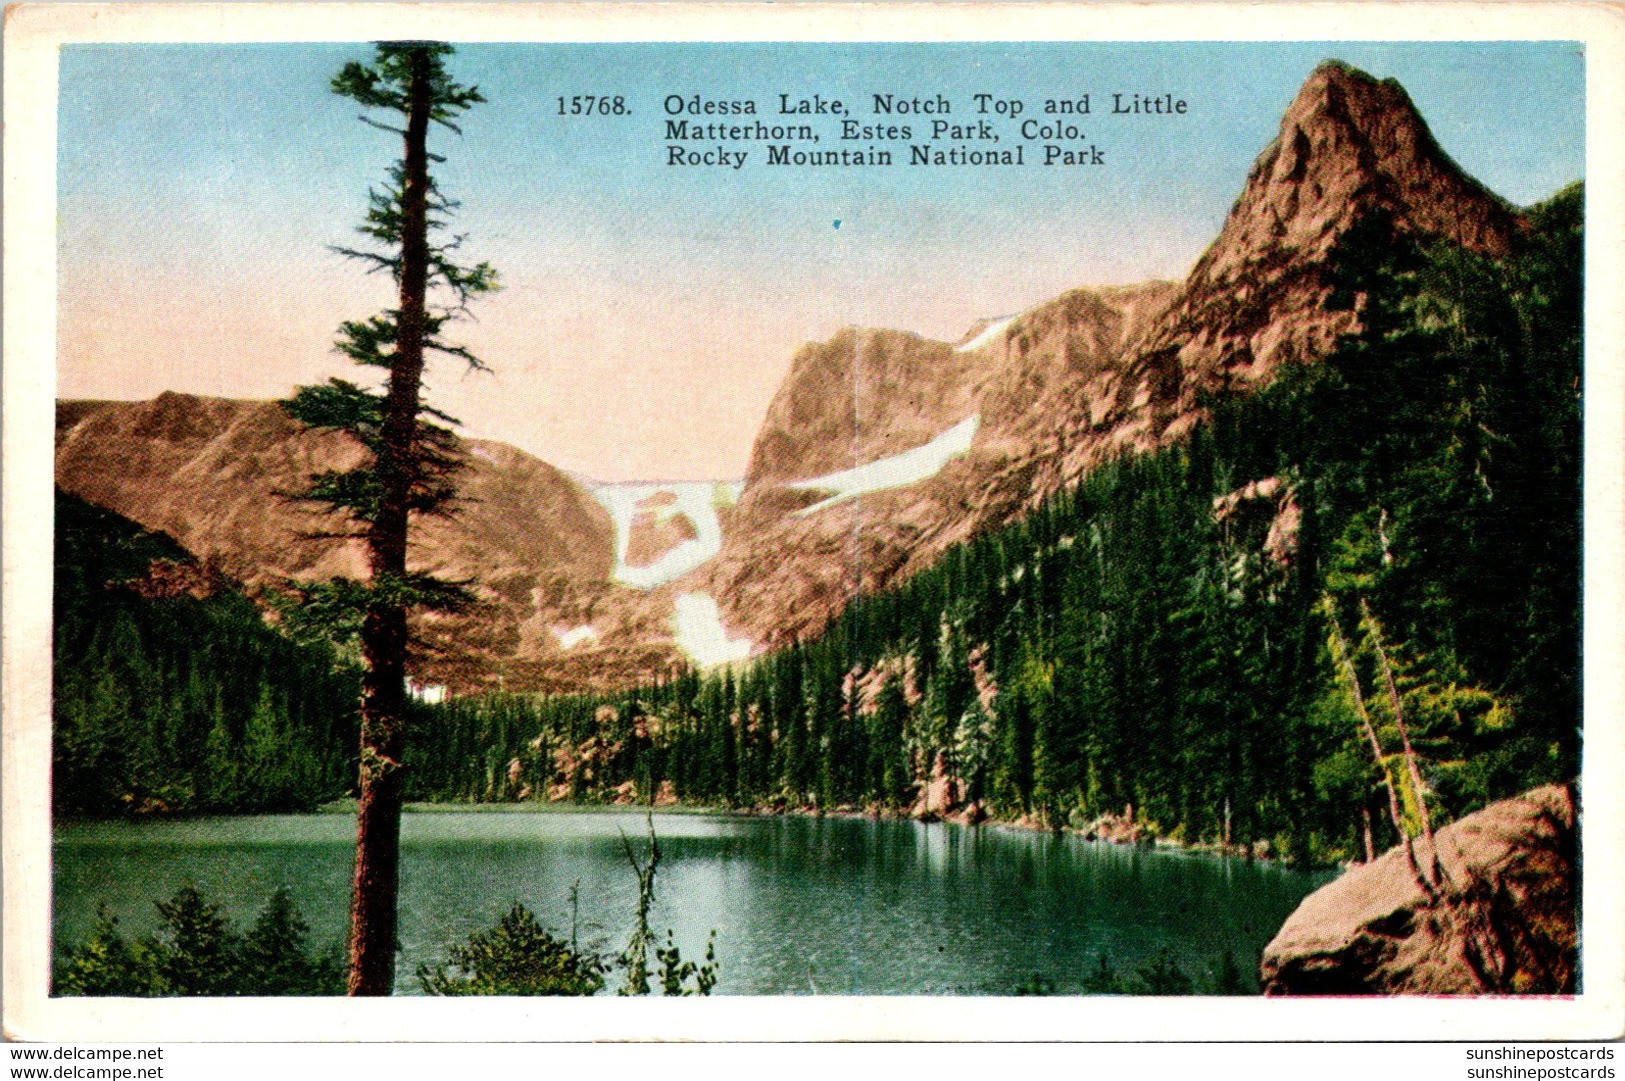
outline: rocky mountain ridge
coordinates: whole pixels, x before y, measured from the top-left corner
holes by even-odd
[[[660,620],[610,582],[615,542],[609,514],[585,489],[557,469],[504,443],[468,439],[456,514],[421,520],[410,556],[414,568],[473,583],[481,603],[468,615],[418,617],[423,650],[413,665],[414,680],[462,691],[498,686],[556,689],[610,685],[667,670],[682,660]],[[366,575],[364,548],[344,519],[291,497],[318,470],[354,466],[365,452],[341,434],[303,429],[273,402],[223,399],[169,392],[145,402],[71,401],[58,406],[55,458],[57,487],[160,532],[261,595],[290,580]],[[595,625],[594,642],[565,644],[571,628]]]
[[[1402,87],[1329,61],[1314,70],[1284,115],[1278,136],[1258,157],[1219,235],[1184,281],[1074,290],[980,330],[961,347],[883,331],[849,329],[799,354],[762,427],[734,528],[703,582],[723,603],[727,620],[769,645],[814,632],[856,593],[877,590],[929,564],[947,547],[1012,520],[1093,468],[1122,454],[1151,451],[1182,437],[1202,419],[1201,393],[1255,388],[1283,366],[1324,358],[1358,322],[1358,306],[1332,307],[1331,254],[1361,223],[1379,219],[1400,232],[1455,241],[1474,251],[1502,255],[1523,225],[1510,206],[1469,177],[1442,151]],[[811,478],[838,462],[872,462],[974,415],[980,423],[969,450],[927,480],[798,517],[815,495],[784,481]],[[767,573],[783,564],[797,567],[795,577]],[[883,392],[907,371],[907,389]]]
[[[949,546],[1012,520],[1104,461],[1176,442],[1202,420],[1202,393],[1260,386],[1285,364],[1315,361],[1357,324],[1360,303],[1334,308],[1329,263],[1335,247],[1368,220],[1494,254],[1506,251],[1523,224],[1517,214],[1445,156],[1402,88],[1330,61],[1313,72],[1284,115],[1278,136],[1259,156],[1219,235],[1183,281],[1079,289],[977,327],[956,345],[896,330],[851,328],[799,350],[760,427],[737,504],[650,490],[607,496],[506,445],[471,439],[461,514],[423,523],[417,555],[422,567],[477,582],[487,603],[477,616],[423,620],[425,677],[463,690],[492,685],[531,689],[606,686],[664,672],[684,658],[758,652],[815,632],[856,594],[881,589],[930,564]],[[301,431],[273,405],[167,394],[146,403],[60,403],[56,475],[64,489],[170,535],[252,585],[268,586],[280,577],[360,573],[358,544],[318,533],[344,530],[275,494],[298,489],[309,472],[352,464],[360,452],[337,435]],[[683,645],[682,613],[719,608],[720,622],[701,631],[726,646],[721,652]]]

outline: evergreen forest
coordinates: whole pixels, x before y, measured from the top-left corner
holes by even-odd
[[[1396,843],[1384,787],[1394,790],[1407,833],[1425,813],[1446,820],[1541,782],[1574,777],[1579,765],[1582,189],[1577,185],[1525,213],[1531,226],[1502,260],[1403,236],[1378,217],[1364,221],[1335,253],[1333,305],[1359,306],[1362,328],[1325,361],[1287,367],[1263,390],[1209,395],[1206,422],[1160,452],[1112,460],[1019,521],[950,550],[934,567],[883,593],[859,597],[816,638],[734,667],[593,696],[493,695],[414,705],[405,779],[409,799],[440,801],[559,799],[929,814],[935,789],[973,817],[1081,827],[1113,817],[1149,834],[1323,863]],[[295,810],[355,789],[358,673],[330,649],[284,638],[229,582],[206,590],[165,585],[189,559],[171,542],[69,497],[58,496],[55,799],[59,812]]]
[[[1526,212],[1530,226],[1511,256],[1492,260],[1447,243],[1422,243],[1369,216],[1333,256],[1333,306],[1359,306],[1362,327],[1323,362],[1288,366],[1265,390],[1208,397],[1209,422],[1161,452],[1113,460],[1018,522],[961,546],[897,589],[858,598],[820,636],[727,671],[694,673],[604,696],[467,698],[421,709],[407,783],[418,800],[670,800],[715,806],[929,813],[933,780],[974,816],[1081,827],[1114,816],[1139,832],[1319,863],[1381,852],[1427,819],[1450,819],[1533,785],[1575,776],[1580,748],[1580,417],[1582,189],[1578,184]]]
[[[198,812],[264,812],[306,809],[349,792],[355,777],[358,671],[326,645],[295,642],[267,624],[253,602],[218,569],[200,564],[170,538],[60,491],[56,493],[53,696],[53,801],[56,812],[98,815]]]

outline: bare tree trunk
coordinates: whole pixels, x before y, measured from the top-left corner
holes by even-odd
[[[362,626],[361,645],[366,668],[362,694],[360,787],[356,862],[352,903],[348,993],[353,996],[389,995],[395,968],[400,822],[402,807],[407,620],[404,605],[386,599],[370,607]],[[397,342],[389,379],[376,471],[384,493],[367,535],[370,569],[375,583],[405,575],[410,497],[418,473],[417,420],[422,372],[428,261],[427,236],[428,181],[426,140],[431,108],[430,57],[425,53],[412,56],[401,203],[403,216]]]
[[[1361,822],[1365,856],[1365,861],[1368,865],[1376,860],[1371,813],[1369,805],[1362,805],[1361,812]]]
[[[1390,817],[1403,846],[1414,879],[1425,896],[1432,897],[1435,891],[1423,874],[1415,853],[1413,841],[1405,827],[1399,801],[1385,762],[1381,745],[1369,716],[1347,643],[1328,597],[1326,604],[1327,616],[1332,627],[1336,649],[1334,659],[1338,664],[1346,682],[1374,756],[1374,761],[1381,773],[1388,798]]]
[[[1404,758],[1415,795],[1424,836],[1432,856],[1433,878],[1436,883],[1442,881],[1442,866],[1435,846],[1430,813],[1426,805],[1425,792],[1417,761],[1408,737],[1408,727],[1405,722],[1401,702],[1391,668],[1381,639],[1381,630],[1366,601],[1362,597],[1361,606],[1379,662],[1390,704],[1401,740]]]

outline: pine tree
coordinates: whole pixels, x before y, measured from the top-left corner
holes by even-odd
[[[309,926],[297,909],[288,890],[284,887],[276,890],[242,941],[240,954],[243,992],[258,995],[334,995],[344,984],[337,952],[312,955],[308,952]]]
[[[431,995],[591,996],[603,986],[605,967],[596,956],[579,950],[541,926],[534,914],[517,903],[493,928],[475,931],[464,945],[451,946],[448,964],[419,966],[418,979],[424,993]]]
[[[481,367],[473,353],[440,337],[444,327],[464,314],[469,299],[496,288],[496,274],[486,262],[465,268],[452,260],[462,237],[436,241],[456,203],[443,196],[429,173],[428,131],[432,122],[458,132],[453,120],[484,97],[452,79],[442,63],[452,50],[441,43],[378,43],[372,64],[348,63],[332,81],[332,90],[369,108],[400,115],[401,128],[362,117],[366,123],[401,136],[404,156],[391,168],[388,184],[374,189],[361,231],[379,250],[335,249],[394,277],[399,307],[342,326],[337,348],[356,362],[388,372],[382,394],[339,379],[301,389],[284,407],[306,425],[347,431],[370,452],[370,461],[356,468],[318,474],[304,496],[346,513],[358,523],[368,551],[370,576],[365,583],[342,580],[302,585],[303,613],[341,629],[358,628],[363,662],[360,787],[348,983],[351,995],[383,995],[391,990],[395,956],[400,813],[402,804],[409,608],[455,609],[468,601],[461,587],[406,569],[410,521],[415,514],[444,513],[455,492],[450,481],[460,462],[448,417],[420,401],[426,353],[435,352]]]
[[[165,927],[156,969],[160,993],[166,995],[220,995],[237,991],[240,970],[237,937],[216,907],[205,900],[195,887],[185,886],[168,902],[157,902]]]

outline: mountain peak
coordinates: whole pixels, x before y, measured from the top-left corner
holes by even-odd
[[[1329,263],[1336,245],[1361,220],[1377,214],[1399,233],[1450,240],[1478,253],[1501,255],[1525,223],[1506,202],[1467,175],[1440,147],[1406,91],[1394,79],[1379,80],[1345,63],[1327,60],[1310,74],[1283,116],[1277,138],[1259,155],[1218,237],[1194,266],[1181,296],[1137,349],[1163,421],[1190,409],[1198,387],[1257,385],[1285,362],[1323,357],[1357,322],[1354,311],[1330,309]]]
[[[1380,80],[1357,67],[1339,59],[1329,58],[1317,65],[1300,89],[1299,98],[1325,87],[1335,86],[1356,92],[1396,93],[1408,102],[1408,96],[1396,79],[1389,78]]]
[[[1284,114],[1277,139],[1259,156],[1225,228],[1192,277],[1225,263],[1224,255],[1254,255],[1284,249],[1296,255],[1323,256],[1354,220],[1374,211],[1386,212],[1402,231],[1451,239],[1470,249],[1492,255],[1505,254],[1521,223],[1508,205],[1462,171],[1439,145],[1403,87],[1393,79],[1379,80],[1341,61],[1325,61],[1312,72]]]

